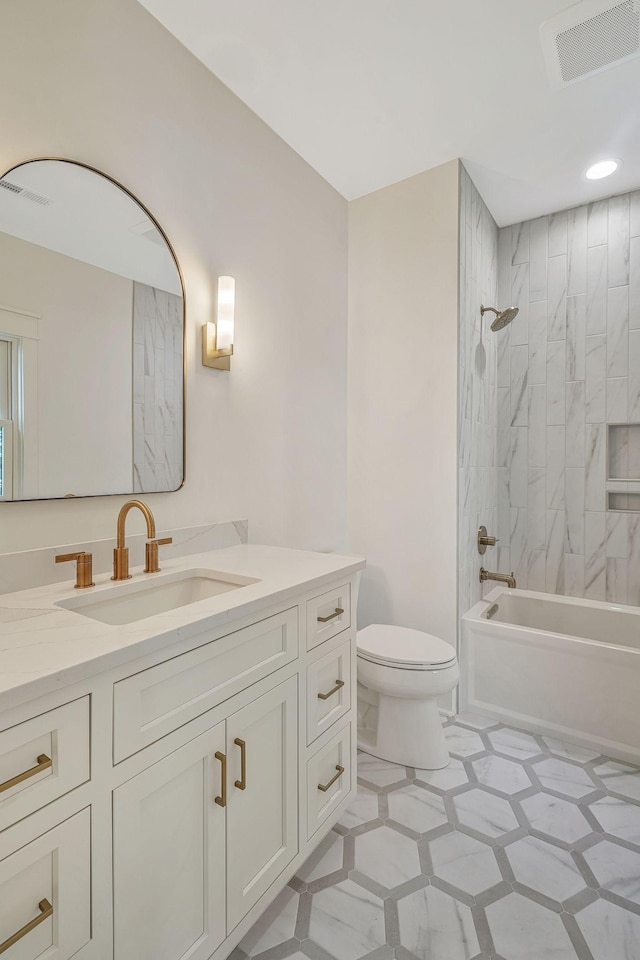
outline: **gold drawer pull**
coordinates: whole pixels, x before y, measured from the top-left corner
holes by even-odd
[[[0,943],[0,954],[9,949],[44,921],[53,915],[53,907],[49,901],[45,898],[38,903],[40,914],[35,918],[29,922],[14,934],[2,943]]]
[[[234,782],[236,787],[241,790],[245,790],[247,785],[246,760],[246,742],[239,738],[234,738],[234,744],[240,747],[241,755],[241,779]]]
[[[344,772],[345,768],[337,764],[335,768],[337,772],[333,777],[326,785],[318,784],[318,789],[323,792],[328,791],[333,784],[339,779]]]
[[[343,680],[337,680],[334,687],[330,691],[326,693],[318,693],[317,698],[324,701],[328,699],[338,691],[345,685]]]
[[[219,760],[221,764],[221,795],[214,798],[216,803],[222,807],[226,807],[227,801],[227,759],[225,754],[219,751],[215,752],[215,759]]]
[[[46,754],[42,754],[37,757],[37,765],[10,779],[0,784],[0,793],[4,792],[47,769],[52,767],[52,760]]]
[[[317,621],[321,623],[325,623],[330,621],[338,617],[344,613],[344,609],[336,607],[334,613],[326,617],[322,617],[318,616]]]

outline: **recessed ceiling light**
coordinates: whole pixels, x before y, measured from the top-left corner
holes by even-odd
[[[595,180],[601,179],[611,175],[620,167],[622,162],[620,160],[612,159],[607,159],[591,165],[585,172],[586,179]]]

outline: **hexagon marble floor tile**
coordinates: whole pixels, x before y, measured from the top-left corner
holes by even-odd
[[[640,769],[574,746],[477,717],[461,716],[444,724],[452,759],[449,768],[436,772],[403,767],[360,753],[358,769],[358,796],[347,813],[232,954],[231,960],[496,960],[640,960]]]

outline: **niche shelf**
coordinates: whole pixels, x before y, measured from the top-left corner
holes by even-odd
[[[606,486],[607,510],[617,512],[629,512],[640,513],[640,423],[607,423],[607,448],[606,455],[607,471]]]

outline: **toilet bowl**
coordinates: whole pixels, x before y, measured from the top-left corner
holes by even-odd
[[[358,747],[365,752],[392,762],[421,769],[439,769],[448,765],[449,757],[436,699],[454,689],[459,679],[459,666],[454,648],[443,640],[418,630],[388,625],[373,624],[357,632],[358,708]]]

